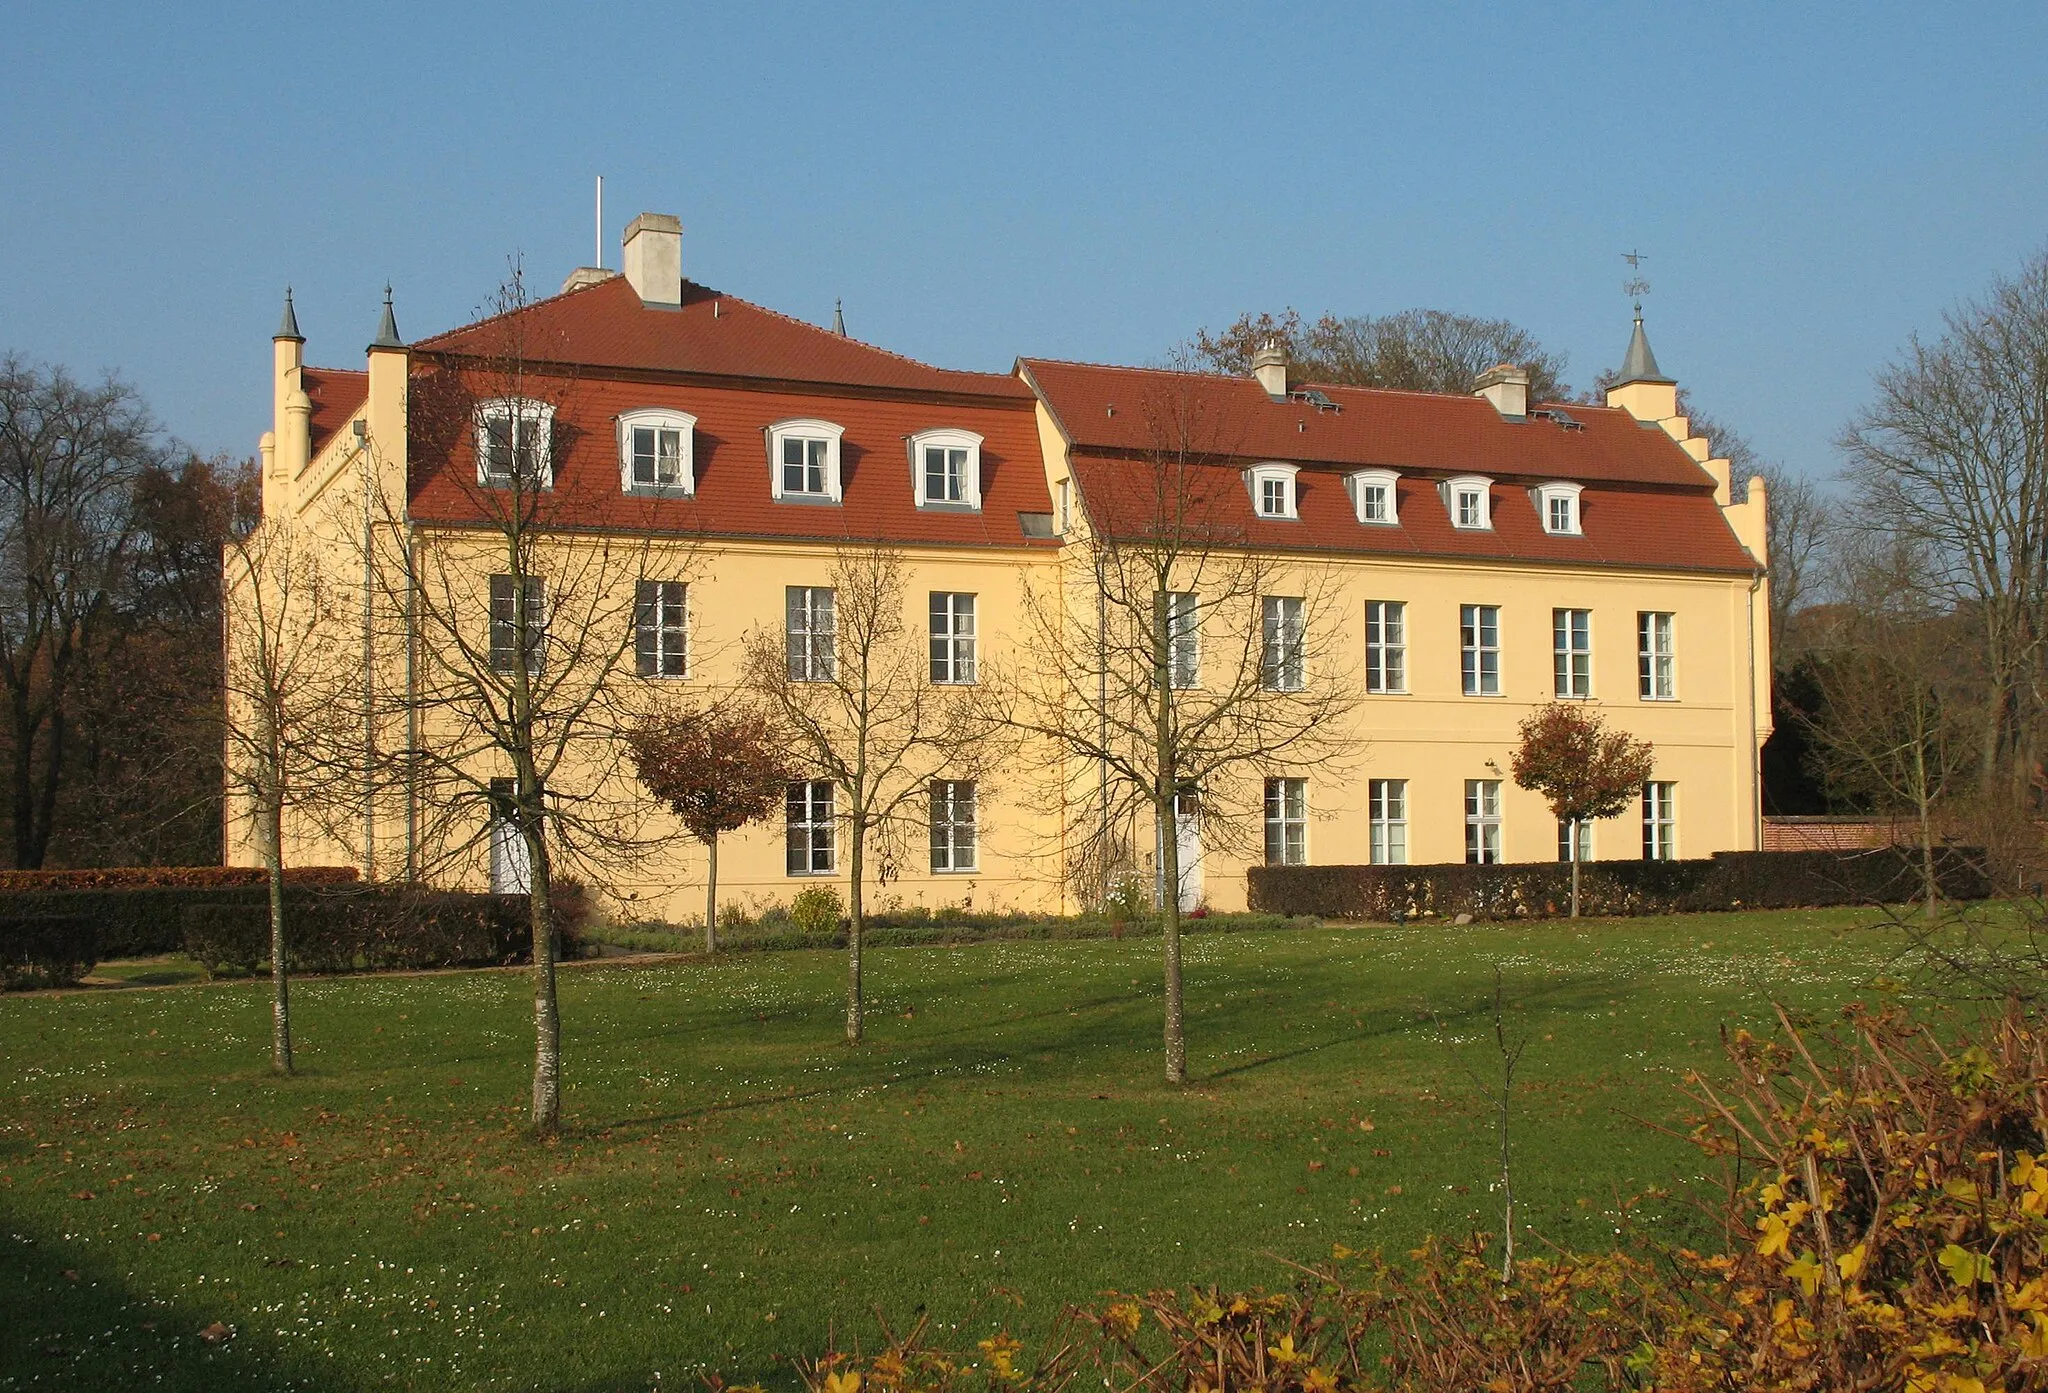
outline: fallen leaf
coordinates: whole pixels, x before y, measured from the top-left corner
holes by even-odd
[[[233,1333],[232,1327],[216,1320],[198,1332],[199,1337],[211,1343],[220,1343],[232,1337]]]

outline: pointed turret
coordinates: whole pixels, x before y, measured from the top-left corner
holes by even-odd
[[[847,331],[843,315],[843,306],[841,300],[835,298],[835,306],[833,330],[838,336],[847,337]]]
[[[286,292],[280,325],[273,340],[292,340],[303,343],[304,338],[299,329],[295,313],[292,290],[288,285]]]
[[[387,283],[377,338],[368,346],[370,350],[389,349],[403,349],[405,345],[398,335],[392,301],[392,287]]]
[[[1605,391],[1605,404],[1610,407],[1626,409],[1640,421],[1660,424],[1676,439],[1682,442],[1690,436],[1689,425],[1678,415],[1676,382],[1662,373],[1648,343],[1638,303],[1631,338],[1617,379]]]
[[[1642,317],[1639,312],[1635,317],[1633,332],[1621,368],[1617,386],[1637,382],[1670,384],[1674,381],[1661,373],[1645,334]]]

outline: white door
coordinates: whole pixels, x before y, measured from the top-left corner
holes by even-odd
[[[1191,789],[1177,794],[1175,826],[1179,872],[1179,907],[1182,912],[1191,911],[1201,903],[1203,892],[1202,849],[1199,798],[1198,792]]]
[[[506,802],[494,800],[494,810],[489,831],[489,876],[491,893],[499,894],[527,894],[531,886],[531,861],[529,851]]]

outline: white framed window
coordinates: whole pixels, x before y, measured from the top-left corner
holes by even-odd
[[[1267,865],[1303,865],[1307,863],[1306,845],[1307,823],[1307,780],[1303,778],[1269,778],[1264,781],[1265,799],[1264,837],[1265,861]]]
[[[1397,474],[1390,470],[1359,470],[1347,475],[1347,484],[1359,523],[1372,525],[1394,525],[1398,523]]]
[[[839,503],[841,499],[841,443],[844,427],[814,417],[780,421],[766,428],[771,476],[771,496],[778,501]]]
[[[976,595],[963,593],[931,592],[929,596],[929,638],[930,680],[936,684],[973,684],[976,680]]]
[[[1446,480],[1439,486],[1446,509],[1455,528],[1465,530],[1487,530],[1491,528],[1490,498],[1492,479],[1482,476],[1460,476]]]
[[[477,436],[477,483],[482,486],[497,488],[512,487],[515,483],[545,489],[553,488],[551,451],[554,405],[527,398],[503,398],[479,403],[475,413]]]
[[[1580,819],[1577,825],[1578,839],[1577,855],[1574,859],[1572,841],[1572,822],[1568,819],[1559,819],[1557,825],[1557,861],[1569,862],[1575,859],[1583,863],[1593,861],[1593,822],[1588,819]]]
[[[930,833],[931,869],[933,873],[973,872],[978,869],[976,806],[976,785],[974,780],[934,780],[930,785]]]
[[[981,507],[980,460],[983,436],[965,430],[949,428],[923,431],[907,438],[913,477],[914,496],[919,506],[977,510]]]
[[[1371,779],[1368,784],[1369,856],[1372,864],[1407,864],[1408,858],[1406,803],[1406,779]]]
[[[670,493],[687,496],[694,492],[693,442],[696,418],[690,414],[663,408],[645,408],[623,413],[617,418],[622,490],[629,492]]]
[[[1558,608],[1553,610],[1554,657],[1554,695],[1561,699],[1591,699],[1591,610]]]
[[[547,623],[544,579],[526,575],[522,593],[510,574],[493,574],[489,580],[489,665],[495,673],[513,673],[523,661],[529,675],[542,672]]]
[[[1469,696],[1496,696],[1501,695],[1499,606],[1467,604],[1460,607],[1461,676],[1463,694]]]
[[[1296,597],[1267,596],[1262,598],[1261,686],[1270,691],[1291,692],[1303,690],[1305,685],[1305,641],[1303,599]]]
[[[1282,463],[1262,463],[1244,471],[1256,515],[1268,519],[1297,519],[1297,484],[1298,466]]]
[[[1673,614],[1666,612],[1638,612],[1639,643],[1639,695],[1642,700],[1675,701],[1675,622]]]
[[[1163,598],[1168,654],[1169,679],[1173,689],[1183,690],[1198,688],[1200,683],[1199,604],[1196,594],[1189,592],[1170,592]]]
[[[1550,482],[1531,490],[1544,530],[1548,533],[1558,535],[1581,535],[1581,501],[1582,485],[1568,482]]]
[[[1642,830],[1643,856],[1644,860],[1672,860],[1677,858],[1676,839],[1675,782],[1653,782],[1644,783],[1642,798]]]
[[[1058,534],[1064,536],[1072,529],[1072,486],[1070,478],[1063,478],[1057,481],[1055,492],[1055,527]]]
[[[836,868],[834,814],[834,784],[829,780],[804,780],[788,783],[786,798],[786,874],[790,876],[831,875]]]
[[[1498,864],[1502,859],[1501,780],[1469,779],[1465,781],[1465,859],[1467,864]]]
[[[831,587],[786,586],[786,633],[788,676],[793,681],[832,681],[836,674],[836,594]]]
[[[531,887],[531,860],[529,848],[519,825],[517,779],[500,777],[490,779],[491,815],[488,830],[488,873],[490,891],[495,894],[528,894]]]
[[[1405,602],[1369,601],[1366,605],[1366,690],[1378,694],[1401,694],[1406,692],[1405,673]]]
[[[650,678],[680,678],[687,675],[687,585],[679,581],[642,580],[636,584],[635,659],[637,676]]]

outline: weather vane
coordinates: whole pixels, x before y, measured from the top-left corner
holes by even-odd
[[[1624,286],[1624,291],[1634,300],[1634,309],[1636,316],[1640,319],[1642,307],[1642,297],[1651,289],[1650,284],[1640,273],[1640,263],[1648,259],[1647,255],[1636,251],[1621,254],[1631,269],[1631,276]]]

